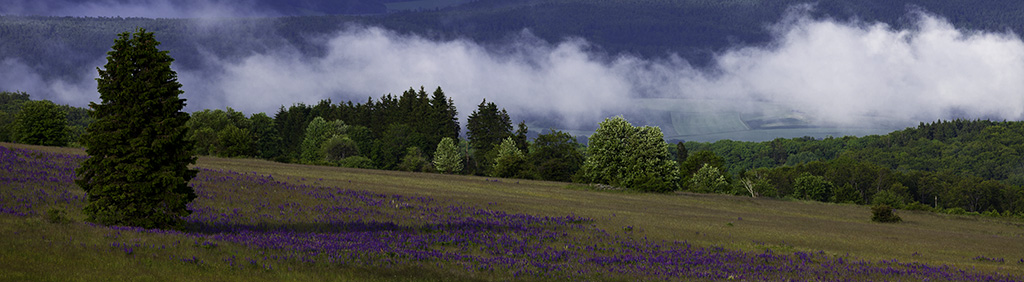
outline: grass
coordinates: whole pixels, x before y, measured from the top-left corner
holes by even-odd
[[[647,239],[673,241],[678,240],[706,246],[721,246],[732,249],[759,250],[776,247],[800,251],[822,251],[838,255],[850,255],[869,260],[887,260],[914,261],[993,271],[1024,273],[1024,264],[995,265],[974,260],[978,256],[1006,258],[1015,261],[1024,257],[1024,222],[1011,219],[948,215],[913,211],[897,211],[905,222],[898,224],[882,224],[871,222],[870,206],[753,198],[724,195],[681,193],[669,195],[594,191],[582,189],[565,189],[575,185],[555,182],[501,179],[494,182],[495,178],[320,167],[314,169],[301,165],[276,163],[259,160],[204,158],[199,161],[203,166],[288,176],[325,185],[339,185],[350,180],[374,191],[446,198],[477,205],[496,203],[495,209],[551,216],[570,214],[596,219],[597,226],[606,230],[620,230],[626,226],[635,226]]]
[[[555,217],[573,216],[592,219],[580,225],[604,230],[618,238],[659,242],[683,241],[694,246],[759,253],[817,253],[832,257],[872,261],[892,260],[949,266],[972,271],[1023,275],[1024,223],[1013,219],[946,215],[922,212],[898,211],[904,222],[897,224],[871,223],[870,207],[690,193],[647,194],[597,189],[566,183],[310,166],[254,160],[202,157],[196,165],[205,171],[194,182],[204,191],[196,201],[209,221],[232,214],[232,210],[255,206],[262,207],[262,213],[245,212],[235,222],[271,222],[276,226],[298,231],[335,228],[318,223],[324,213],[310,207],[317,205],[328,207],[333,202],[304,197],[303,191],[329,191],[335,187],[410,197],[431,197],[437,206],[457,205],[496,211]],[[508,278],[509,272],[463,271],[461,261],[439,267],[412,264],[387,267],[353,263],[341,268],[326,264],[275,260],[266,256],[293,256],[298,252],[253,247],[207,234],[154,232],[100,227],[81,222],[80,201],[70,200],[66,203],[33,203],[36,214],[24,216],[0,214],[0,280],[169,280],[293,280],[491,280]],[[397,208],[365,217],[406,226],[417,226],[416,209],[403,209]],[[269,189],[244,179],[248,175],[273,175],[273,180],[292,185],[295,189]],[[47,208],[64,208],[73,223],[49,223],[45,218]],[[0,146],[58,153],[83,154],[82,150],[6,144]],[[571,227],[559,230],[589,243],[590,231]],[[0,188],[0,204],[5,195],[16,188]],[[67,197],[84,196],[80,189]],[[295,202],[305,203],[299,207],[286,206]],[[338,206],[362,207],[357,203]],[[366,260],[380,259],[372,254]],[[235,257],[239,262],[225,261]]]

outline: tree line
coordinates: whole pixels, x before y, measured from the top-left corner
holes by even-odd
[[[80,138],[84,133],[86,128],[92,121],[87,109],[65,105],[59,105],[47,100],[31,100],[29,93],[19,92],[5,92],[0,92],[0,142],[10,142],[54,146],[77,145]]]
[[[582,147],[572,135],[555,130],[539,135],[532,143],[527,140],[528,128],[525,122],[520,122],[514,129],[508,112],[494,103],[483,100],[466,120],[465,139],[460,138],[461,127],[454,101],[439,87],[429,94],[422,86],[419,90],[411,88],[399,95],[386,94],[377,99],[368,98],[365,103],[333,103],[328,99],[311,106],[300,103],[287,107],[282,106],[272,117],[262,112],[247,116],[230,108],[225,109],[195,111],[187,124],[190,129],[189,138],[196,142],[196,154],[228,157],[253,157],[284,162],[393,170],[455,173],[570,181],[583,160]]]
[[[315,105],[296,104],[281,108],[272,116],[260,112],[249,116],[231,109],[196,111],[187,122],[187,139],[194,142],[197,155],[261,158],[275,161],[362,168],[449,173],[601,184],[635,190],[654,192],[689,191],[860,204],[886,204],[897,208],[994,215],[1024,215],[1024,122],[976,120],[938,121],[884,135],[816,139],[808,137],[758,142],[719,141],[710,143],[684,142],[669,145],[657,127],[633,126],[621,116],[604,120],[585,146],[570,134],[551,129],[530,139],[525,121],[514,126],[508,112],[485,99],[468,115],[463,136],[454,101],[439,87],[429,93],[422,87],[394,95],[388,94],[362,103],[321,101]],[[47,145],[76,145],[77,129],[89,126],[88,114],[83,109],[30,100],[28,94],[4,92],[0,94],[0,141]]]

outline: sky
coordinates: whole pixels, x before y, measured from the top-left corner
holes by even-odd
[[[56,16],[101,17],[131,17],[154,18],[208,18],[280,16],[280,14],[269,9],[252,8],[258,3],[254,0],[4,0],[0,8],[0,15]]]
[[[314,104],[323,99],[362,102],[389,93],[399,94],[410,87],[425,86],[429,92],[439,85],[456,101],[462,120],[485,98],[507,109],[513,115],[536,115],[558,120],[566,129],[594,123],[628,109],[640,97],[714,101],[737,105],[764,104],[783,105],[824,125],[863,126],[881,119],[911,126],[924,122],[962,117],[1020,120],[1024,117],[1024,49],[1024,43],[1017,34],[956,29],[942,17],[915,11],[908,16],[917,22],[902,30],[882,23],[809,18],[808,7],[802,7],[768,27],[774,36],[769,45],[737,46],[716,54],[713,65],[699,68],[678,57],[649,58],[601,53],[582,38],[570,38],[552,44],[523,31],[500,50],[463,39],[439,41],[363,25],[340,28],[335,34],[311,41],[325,48],[322,56],[302,55],[295,46],[284,45],[240,58],[222,58],[205,53],[207,61],[216,62],[203,69],[177,69],[191,110],[231,107],[246,113],[265,112],[272,115],[281,107],[299,103]],[[82,106],[99,98],[95,91],[95,67],[84,67],[80,79],[46,80],[15,59],[0,60],[0,79],[7,87],[34,93],[50,93],[53,101]],[[96,58],[98,67],[104,58]]]

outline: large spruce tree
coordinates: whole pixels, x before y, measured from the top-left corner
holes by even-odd
[[[98,86],[101,103],[90,103],[91,115],[96,120],[88,128],[82,139],[89,157],[78,170],[79,179],[75,182],[88,193],[88,202],[84,209],[88,221],[109,225],[124,225],[148,228],[180,228],[183,217],[191,213],[185,206],[197,196],[187,184],[198,172],[187,167],[195,162],[192,142],[186,139],[188,115],[182,111],[186,100],[178,97],[183,93],[176,73],[171,68],[172,59],[167,52],[158,50],[159,43],[152,33],[139,28],[135,33],[120,33],[108,55],[108,63],[99,71]]]

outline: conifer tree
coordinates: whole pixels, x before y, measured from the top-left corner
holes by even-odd
[[[525,153],[529,151],[528,132],[528,127],[525,122],[526,121],[521,121],[518,125],[514,135],[515,139],[516,145],[519,149]]]
[[[431,113],[431,118],[433,121],[434,132],[432,137],[439,141],[446,137],[454,139],[458,138],[460,130],[460,126],[458,120],[458,113],[453,100],[447,97],[439,86],[433,93],[430,102],[432,108]]]
[[[493,160],[496,147],[505,139],[512,136],[512,124],[507,112],[503,108],[499,111],[497,106],[494,102],[489,103],[484,99],[475,111],[467,118],[467,138],[473,150],[472,155],[477,164],[478,173],[482,173],[484,169],[490,168],[493,164]]]
[[[156,47],[160,44],[152,33],[139,28],[135,33],[120,33],[108,55],[104,69],[99,69],[98,88],[101,100],[100,104],[90,103],[91,115],[96,120],[88,128],[82,139],[89,157],[77,171],[80,178],[75,182],[88,193],[88,201],[83,211],[89,221],[107,225],[125,225],[149,228],[181,228],[182,218],[191,213],[185,206],[197,196],[188,183],[198,172],[187,167],[195,162],[193,143],[187,140],[189,114],[182,112],[186,100],[178,97],[183,93],[175,71],[170,68],[173,58]]]

